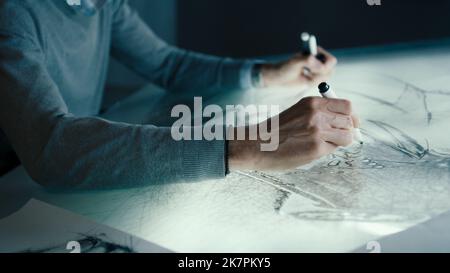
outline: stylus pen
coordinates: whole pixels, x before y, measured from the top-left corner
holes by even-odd
[[[302,50],[302,54],[307,56],[311,55],[316,57],[317,59],[323,63],[327,62],[326,61],[326,56],[322,54],[318,53],[318,49],[317,40],[316,36],[310,34],[306,32],[301,33]],[[303,72],[305,76],[311,76],[311,72],[306,66],[303,71]]]

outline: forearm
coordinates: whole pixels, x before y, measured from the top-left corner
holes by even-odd
[[[159,71],[152,70],[153,64],[155,56],[143,54],[140,58],[142,67],[137,64],[133,66],[144,73],[143,74],[148,80],[156,83],[161,86],[170,91],[188,93],[198,96],[219,92],[230,92],[244,89],[241,78],[242,69],[246,62],[244,61],[227,58],[221,58],[193,52],[187,51],[170,46],[167,46],[162,55],[165,56]]]
[[[39,157],[33,162],[26,162],[25,166],[36,181],[45,186],[57,189],[103,189],[135,187],[164,183],[198,181],[208,179],[222,178],[225,174],[224,151],[224,142],[218,141],[173,141],[170,128],[160,128],[152,126],[142,126],[111,122],[97,118],[79,118],[67,116],[59,118]],[[37,151],[37,147],[29,149],[30,153]]]
[[[60,73],[63,80],[76,82],[79,78],[69,73],[64,73],[64,67],[53,66],[49,67],[48,53],[35,32],[34,18],[25,11],[19,18],[1,17],[9,22],[0,24],[0,84],[1,88],[0,111],[0,126],[24,167],[36,182],[52,188],[75,189],[100,189],[132,187],[162,183],[220,178],[225,175],[224,157],[225,143],[221,141],[173,141],[170,128],[162,128],[146,125],[136,125],[112,122],[95,117],[85,117],[93,110],[79,116],[73,115],[71,110],[74,106],[93,103],[95,100],[89,97],[78,96],[77,91],[82,88],[75,85],[68,87],[55,80],[54,73]],[[17,25],[15,20],[22,20]],[[70,102],[71,108],[65,103]],[[18,29],[11,29],[14,25]]]

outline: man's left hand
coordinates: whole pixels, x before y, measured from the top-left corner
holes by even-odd
[[[263,64],[261,68],[261,74],[262,86],[267,87],[275,87],[280,86],[306,88],[327,80],[333,72],[337,63],[337,59],[324,49],[319,47],[319,55],[324,56],[323,61],[319,60],[316,56],[299,54],[294,56],[288,60],[273,64]]]

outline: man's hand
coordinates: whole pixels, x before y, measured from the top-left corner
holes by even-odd
[[[278,130],[280,143],[278,149],[273,152],[261,152],[260,147],[261,141],[237,140],[229,141],[229,162],[230,170],[259,170],[263,171],[292,169],[311,162],[333,152],[340,146],[347,146],[352,144],[353,140],[352,130],[357,119],[352,117],[352,109],[351,102],[346,100],[334,99],[326,99],[318,97],[309,97],[302,100],[291,108],[280,114],[279,119],[279,128],[271,128],[274,130]]]
[[[266,87],[287,86],[306,88],[327,80],[334,70],[338,60],[332,55],[323,49],[319,47],[319,54],[325,57],[323,62],[318,59],[314,56],[307,56],[299,54],[288,60],[277,64],[264,64],[261,69],[262,77],[262,85]]]

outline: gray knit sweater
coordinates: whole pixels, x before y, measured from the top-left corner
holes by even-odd
[[[87,16],[69,7],[64,0],[0,0],[0,127],[31,177],[41,185],[61,189],[99,189],[131,187],[171,182],[221,178],[225,176],[225,141],[172,141],[170,129],[146,125],[136,125],[114,122],[98,118],[109,58],[113,56],[147,79],[172,92],[188,92],[198,96],[241,88],[240,73],[246,62],[203,55],[182,50],[168,45],[157,37],[131,8],[125,0],[111,0],[94,16]]]

